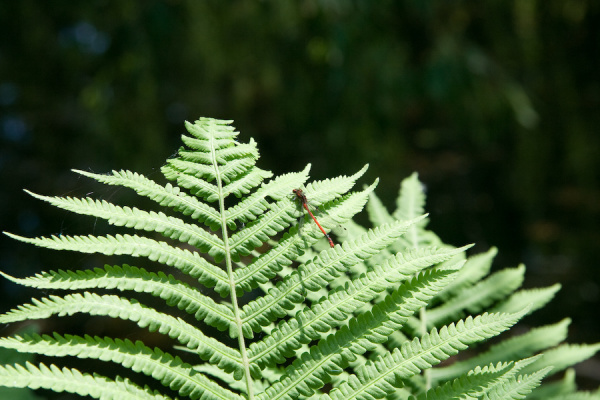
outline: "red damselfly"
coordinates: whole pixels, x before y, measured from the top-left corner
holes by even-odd
[[[308,213],[328,240],[330,245],[333,249],[334,245],[335,247],[334,243],[328,234],[320,224],[309,208],[308,203],[306,196],[303,192],[302,189],[293,189],[293,192],[297,197],[303,207]]]

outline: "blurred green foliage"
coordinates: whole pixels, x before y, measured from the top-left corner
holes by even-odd
[[[428,187],[433,228],[446,241],[459,245],[475,241],[480,251],[497,244],[502,265],[528,263],[530,285],[548,285],[560,280],[565,286],[548,319],[570,315],[574,320],[574,341],[597,341],[600,272],[596,266],[600,257],[600,112],[600,1],[590,0],[447,1],[443,0],[361,1],[321,0],[281,1],[133,1],[0,0],[0,154],[2,229],[26,235],[87,232],[99,229],[94,222],[79,222],[30,200],[19,190],[23,187],[45,194],[84,194],[96,189],[100,198],[118,195],[76,178],[69,168],[91,169],[96,172],[125,168],[150,174],[177,148],[183,120],[205,116],[235,120],[245,142],[251,136],[258,140],[263,159],[258,164],[279,174],[313,163],[313,178],[352,173],[365,163],[371,163],[370,177],[382,177],[378,192],[390,207],[401,179],[416,170]],[[68,261],[1,240],[1,269],[23,275],[47,268],[69,267]],[[2,281],[2,288],[17,304],[17,294]],[[102,262],[91,257],[73,262],[93,265]]]

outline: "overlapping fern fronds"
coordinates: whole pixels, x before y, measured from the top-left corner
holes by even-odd
[[[75,171],[102,183],[129,188],[156,203],[161,211],[141,210],[90,198],[54,197],[28,193],[57,207],[104,220],[113,225],[130,229],[128,233],[102,236],[88,235],[27,238],[7,233],[12,238],[46,248],[126,257],[142,265],[107,265],[103,268],[53,270],[22,279],[1,274],[19,284],[60,293],[36,299],[0,316],[1,323],[79,314],[123,319],[172,338],[178,345],[170,349],[151,348],[141,341],[107,337],[78,336],[67,333],[26,334],[0,338],[0,347],[58,358],[69,356],[118,364],[134,373],[130,376],[105,376],[71,367],[29,363],[0,366],[0,385],[66,391],[102,399],[170,399],[174,393],[181,399],[345,399],[468,398],[506,399],[532,394],[552,365],[557,371],[595,353],[597,346],[558,346],[542,357],[536,354],[563,341],[568,320],[503,341],[472,358],[440,368],[431,368],[473,344],[502,333],[524,316],[547,303],[558,287],[516,292],[522,281],[523,267],[488,274],[494,251],[467,259],[462,248],[448,246],[426,229],[423,192],[415,175],[404,181],[396,213],[388,214],[373,193],[377,181],[360,191],[349,192],[366,167],[353,175],[307,183],[309,169],[276,177],[255,166],[258,154],[255,142],[240,143],[229,121],[202,119],[186,126],[190,136],[183,135],[184,148],[161,169],[169,183],[163,185],[130,171],[115,171],[107,175]],[[329,231],[343,224],[346,230],[337,230],[341,243],[332,248],[326,246],[319,228],[308,219],[291,192],[300,186],[313,203],[321,224]],[[366,204],[375,227],[367,230],[350,221]],[[135,382],[136,372],[147,376],[154,384],[149,387]],[[164,301],[165,309],[147,303],[142,293]],[[207,334],[219,330],[228,336]],[[189,315],[182,319],[179,309]]]
[[[411,382],[419,399],[464,398],[551,398],[558,399],[578,395],[596,399],[600,397],[600,393],[577,393],[574,385],[556,392],[556,383],[545,383],[539,386],[544,376],[556,374],[571,366],[592,356],[600,349],[600,344],[590,345],[577,345],[561,344],[566,338],[570,320],[566,318],[554,324],[532,329],[517,336],[508,337],[488,348],[480,349],[472,357],[441,367],[427,369],[423,375]],[[529,305],[528,314],[545,306],[560,288],[559,284],[537,289],[520,289],[524,279],[525,267],[507,268],[491,273],[491,266],[498,249],[492,248],[487,252],[464,259],[465,265],[458,271],[454,280],[436,295],[428,305],[410,318],[402,329],[403,337],[421,337],[431,329],[442,328],[447,324],[469,315],[487,311],[497,313],[513,313],[523,309],[523,305]],[[415,174],[403,181],[394,213],[389,214],[373,192],[367,208],[374,226],[396,219],[409,219],[424,212],[425,200],[423,186]],[[446,246],[433,232],[426,230],[427,218],[410,227],[407,233],[390,247],[401,253],[428,246]],[[499,378],[495,376],[499,368],[510,370]],[[478,380],[488,380],[495,382],[482,385]],[[457,259],[464,257],[464,253],[458,253]],[[444,268],[443,262],[438,268]],[[467,390],[473,384],[472,391]],[[479,386],[474,385],[475,380]]]

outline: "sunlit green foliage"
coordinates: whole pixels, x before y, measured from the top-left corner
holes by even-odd
[[[189,124],[177,157],[167,160],[160,170],[171,183],[162,185],[127,170],[104,175],[75,171],[101,182],[130,188],[163,208],[158,213],[89,198],[57,197],[29,194],[58,207],[138,232],[110,235],[56,235],[32,238],[6,233],[12,238],[44,248],[129,257],[149,267],[145,269],[124,264],[89,270],[56,270],[18,279],[0,271],[6,279],[42,290],[67,291],[67,295],[49,294],[0,315],[0,324],[78,314],[124,320],[173,339],[175,346],[161,349],[136,340],[54,332],[50,335],[33,333],[0,338],[0,347],[57,358],[64,367],[42,361],[0,365],[0,385],[15,388],[46,389],[102,399],[170,399],[174,391],[180,399],[369,399],[448,398],[521,399],[547,389],[542,380],[596,354],[600,345],[559,344],[565,339],[567,321],[501,339],[485,350],[471,348],[510,329],[522,318],[546,305],[559,287],[520,291],[525,266],[489,273],[495,250],[467,258],[467,246],[454,248],[426,228],[425,195],[416,174],[403,181],[395,212],[389,214],[374,194],[377,181],[359,191],[349,191],[365,172],[366,166],[353,175],[307,182],[309,169],[276,177],[255,165],[259,155],[255,142],[240,143],[230,121],[203,118]],[[339,244],[328,247],[319,228],[305,215],[292,191],[302,186],[325,230],[337,229]],[[105,376],[95,372],[93,360],[114,363],[130,374]],[[367,204],[373,228],[365,229],[351,220]],[[84,368],[69,366],[69,356],[93,361]],[[565,400],[576,394],[574,386],[561,385],[561,394]],[[135,383],[142,374],[149,377],[151,385]],[[452,363],[452,356],[478,354]],[[143,295],[155,297],[160,307]],[[579,393],[592,399],[598,394]]]

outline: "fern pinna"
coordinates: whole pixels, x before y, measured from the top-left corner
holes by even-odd
[[[72,368],[30,363],[0,366],[0,385],[65,391],[102,399],[169,399],[174,391],[178,398],[205,399],[330,399],[485,398],[496,399],[533,397],[543,389],[532,391],[551,368],[537,353],[563,340],[566,322],[504,341],[473,358],[435,369],[431,367],[473,344],[499,334],[550,299],[557,288],[516,292],[522,280],[523,267],[487,276],[494,252],[466,259],[466,247],[456,248],[444,244],[425,228],[424,196],[415,175],[404,181],[396,212],[390,215],[372,192],[377,182],[356,192],[349,192],[366,167],[353,175],[307,183],[309,169],[276,177],[254,165],[259,155],[254,141],[239,143],[230,122],[204,118],[186,126],[191,136],[182,136],[185,147],[161,169],[166,178],[176,183],[163,185],[126,170],[105,175],[75,171],[105,184],[130,188],[177,216],[127,207],[88,198],[33,196],[65,210],[107,220],[109,224],[133,229],[143,233],[27,238],[8,233],[11,238],[51,249],[136,257],[164,265],[165,272],[123,264],[94,269],[49,271],[27,278],[4,277],[23,285],[72,293],[36,299],[0,316],[3,323],[82,313],[124,319],[172,338],[179,345],[167,351],[126,339],[58,334],[47,335],[29,334],[0,338],[0,347],[49,356],[68,356],[112,362],[145,375],[170,389],[161,391],[159,385],[143,386],[120,376],[102,376]],[[317,224],[311,224],[293,193],[299,187],[321,212],[318,219],[325,230],[338,229],[340,243],[329,249]],[[553,361],[563,368],[596,352],[596,346],[579,346],[576,350],[556,347]],[[143,292],[163,300],[174,312],[164,312],[133,297]],[[375,227],[367,230],[350,221],[368,203],[369,216]],[[193,354],[196,362],[187,363],[175,354],[184,351]],[[190,318],[180,318],[175,307],[188,313]],[[176,270],[185,281],[167,273]],[[214,328],[229,336],[212,335]],[[550,335],[553,339],[538,343],[540,338]],[[161,240],[142,231],[163,235]],[[120,294],[102,294],[108,288]]]

